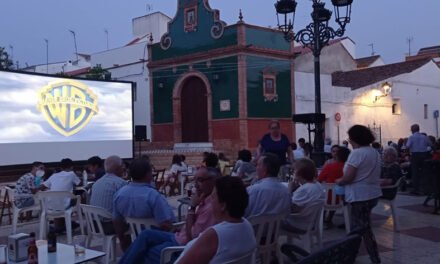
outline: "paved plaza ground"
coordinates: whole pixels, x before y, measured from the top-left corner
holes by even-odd
[[[381,203],[374,209],[372,217],[375,235],[379,246],[382,262],[392,264],[415,263],[419,264],[428,263],[440,263],[440,215],[433,215],[433,206],[427,207],[422,206],[425,197],[410,196],[405,193],[399,193],[397,200],[398,215],[401,227],[401,232],[394,232],[390,209],[386,204]],[[345,235],[345,230],[337,228],[336,226],[343,223],[343,219],[342,215],[336,215],[333,220],[335,227],[324,230],[324,242],[332,241]],[[38,227],[37,220],[19,225],[18,232],[38,232]],[[7,236],[11,231],[11,226],[6,224],[3,218],[4,223],[0,228],[0,243],[7,243]],[[369,259],[362,245],[356,264],[370,263]],[[169,198],[169,201],[175,210],[177,216],[177,198]],[[101,242],[95,239],[92,244],[93,248],[98,249]],[[66,235],[58,237],[59,242],[66,242]],[[118,257],[122,256],[119,248],[117,251]],[[80,233],[78,228],[75,233]]]

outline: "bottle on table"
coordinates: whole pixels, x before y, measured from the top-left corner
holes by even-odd
[[[35,237],[35,233],[33,232],[31,233],[30,234],[30,242],[28,248],[28,264],[38,264],[38,249],[36,245]]]
[[[57,248],[57,242],[56,233],[52,231],[53,232],[49,232],[47,236],[48,244],[48,251],[49,253],[56,252]]]

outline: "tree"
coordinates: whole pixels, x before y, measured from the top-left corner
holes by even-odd
[[[107,70],[102,68],[99,64],[92,68],[91,68],[86,76],[86,78],[96,80],[111,80],[111,73]]]
[[[10,61],[9,55],[6,51],[4,47],[0,47],[0,70],[11,69],[12,69],[13,63],[11,59]]]

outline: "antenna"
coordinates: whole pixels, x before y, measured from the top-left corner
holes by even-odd
[[[411,47],[412,42],[413,44],[414,38],[411,36],[407,38],[406,41],[408,45],[408,56],[411,56],[412,52]]]
[[[14,47],[11,45],[9,45],[10,51],[11,52],[10,57],[11,61],[13,61],[14,55]]]
[[[49,67],[49,43],[48,39],[44,39],[44,40],[46,44],[46,72],[48,75],[49,71],[48,69]]]
[[[109,50],[109,33],[107,29],[104,29],[104,34],[105,32],[106,36],[107,50]]]
[[[147,4],[146,6],[146,10],[148,14],[149,13],[153,10],[153,6],[151,4]]]
[[[76,35],[75,31],[71,30],[68,31],[73,35],[73,36],[75,48],[75,52],[77,61],[79,60],[78,56],[77,43],[76,39]]]
[[[367,45],[371,47],[371,56],[374,56],[375,55],[374,44],[375,43],[371,43]]]

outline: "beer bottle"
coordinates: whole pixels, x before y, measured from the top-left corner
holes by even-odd
[[[30,233],[30,242],[28,248],[28,264],[38,264],[38,250],[36,244],[35,237],[35,233],[31,232],[33,233]]]
[[[50,231],[47,236],[48,244],[48,251],[49,253],[56,252],[57,248],[57,240],[55,232],[51,231]]]

